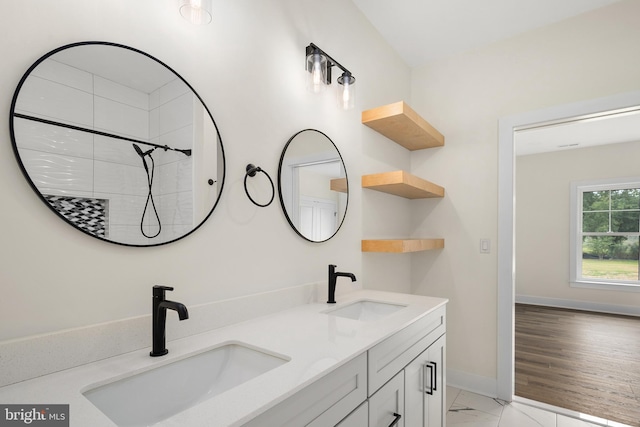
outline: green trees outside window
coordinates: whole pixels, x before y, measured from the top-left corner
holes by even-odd
[[[593,191],[583,191],[582,199],[582,278],[607,279],[627,281],[639,281],[638,273],[640,238],[640,188],[628,188]]]

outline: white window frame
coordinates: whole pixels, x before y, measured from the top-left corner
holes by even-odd
[[[596,289],[640,292],[640,280],[636,281],[626,281],[610,279],[595,279],[591,278],[585,279],[581,278],[582,266],[582,218],[583,192],[614,190],[636,188],[640,188],[640,177],[631,177],[629,178],[620,178],[571,182],[570,231],[570,286],[574,287]],[[640,235],[640,233],[623,233],[626,235]]]

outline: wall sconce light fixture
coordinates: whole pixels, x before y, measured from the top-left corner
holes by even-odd
[[[355,79],[350,71],[336,61],[313,43],[310,43],[306,48],[306,69],[309,74],[307,78],[307,89],[314,93],[318,93],[324,90],[327,86],[331,84],[331,69],[334,65],[341,69],[343,73],[337,80],[340,88],[337,92],[337,102],[339,107],[345,110],[352,109],[355,105]]]
[[[212,18],[212,0],[180,0],[180,14],[187,20],[196,25],[205,25],[211,22]]]

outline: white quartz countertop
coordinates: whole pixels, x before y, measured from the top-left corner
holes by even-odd
[[[239,426],[279,403],[413,322],[447,303],[447,299],[396,293],[363,290],[346,294],[335,304],[318,303],[308,304],[181,339],[167,342],[168,355],[158,358],[149,357],[149,349],[136,351],[0,388],[0,403],[5,404],[70,404],[70,426],[75,427],[87,427],[115,426],[112,421],[81,394],[95,387],[229,343],[239,343],[290,359],[280,366],[161,422],[158,426]],[[407,306],[377,321],[361,321],[327,315],[323,312],[360,300],[367,300],[405,305]]]

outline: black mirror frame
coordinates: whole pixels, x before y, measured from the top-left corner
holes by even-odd
[[[304,129],[294,134],[287,142],[283,148],[279,163],[278,172],[278,192],[281,206],[284,214],[291,228],[303,239],[312,243],[322,243],[328,241],[336,235],[344,223],[347,215],[349,202],[349,183],[347,169],[343,157],[332,139],[330,138],[324,133],[316,129]],[[347,185],[347,199],[345,206],[344,214],[340,222],[335,231],[331,236],[324,240],[311,240],[302,234],[293,223],[287,211],[282,192],[282,168],[286,151],[293,140],[302,133],[309,131],[314,131],[324,136],[334,147],[344,167],[345,177]]]
[[[9,116],[9,125],[13,151],[19,166],[28,183],[45,205],[59,217],[75,229],[99,240],[123,246],[134,247],[149,247],[160,246],[175,242],[184,238],[190,235],[203,225],[209,218],[219,203],[223,191],[226,174],[226,161],[223,142],[218,127],[209,109],[200,96],[186,80],[172,68],[163,62],[148,53],[132,47],[112,42],[96,41],[81,41],[61,46],[45,54],[29,67],[20,80],[12,98]],[[194,226],[192,230],[175,239],[163,242],[144,245],[125,243],[107,239],[91,233],[81,228],[77,227],[53,207],[44,197],[30,177],[19,155],[14,126],[14,116],[17,99],[21,89],[26,80],[33,70],[44,61],[53,55],[61,51],[71,48],[86,45],[102,45],[123,48],[140,54],[148,58],[169,70],[177,77],[188,87],[201,103],[215,127],[217,136],[219,143],[219,150],[222,157],[222,181],[219,186],[218,194],[215,202],[208,214],[202,220],[198,225]]]

